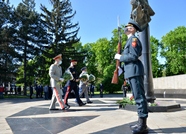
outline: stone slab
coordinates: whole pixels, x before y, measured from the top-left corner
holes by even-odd
[[[169,101],[161,101],[155,102],[159,105],[157,106],[149,106],[148,108],[149,112],[170,112],[177,111],[181,110],[181,105],[175,102],[176,101],[171,101],[167,100]],[[137,109],[136,105],[129,105],[127,104],[124,108],[120,106],[118,107],[121,108],[122,108],[126,110],[133,111],[137,111]]]

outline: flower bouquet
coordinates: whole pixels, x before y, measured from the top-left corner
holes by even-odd
[[[86,74],[82,74],[79,78],[83,83],[84,81],[84,83],[88,81],[89,77],[89,75],[85,73]]]
[[[65,81],[72,80],[73,78],[73,77],[72,73],[68,70],[66,70],[63,75],[64,82]]]
[[[73,77],[72,73],[68,70],[66,70],[63,75],[63,77],[64,81],[58,81],[58,84],[63,84],[61,83],[65,82],[69,80],[72,80],[73,78]]]
[[[88,80],[90,82],[96,81],[95,80],[95,76],[91,74],[90,73]]]

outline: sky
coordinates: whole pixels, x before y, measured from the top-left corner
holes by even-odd
[[[80,29],[78,35],[81,39],[82,44],[91,43],[95,42],[101,38],[106,38],[110,40],[112,36],[112,31],[117,28],[118,22],[118,15],[120,19],[120,24],[127,24],[130,18],[131,7],[130,0],[70,0],[71,2],[73,11],[76,11],[76,15],[72,21],[74,23],[79,23]],[[149,23],[150,29],[150,35],[156,38],[160,41],[162,37],[172,30],[173,30],[179,26],[186,26],[186,19],[185,14],[186,0],[148,0],[149,4],[154,11],[155,15],[151,17],[151,22]],[[49,0],[35,0],[36,4],[36,10],[40,13],[40,3],[51,9],[51,6]],[[9,0],[11,5],[17,6],[22,0]]]

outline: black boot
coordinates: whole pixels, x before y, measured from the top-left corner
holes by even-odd
[[[139,123],[139,118],[137,122],[135,125],[130,125],[130,129],[132,130],[138,127]]]
[[[146,123],[147,118],[139,118],[138,123],[139,121],[138,125],[134,125],[134,127],[131,127],[132,131],[133,134],[147,134],[148,133],[148,129]]]

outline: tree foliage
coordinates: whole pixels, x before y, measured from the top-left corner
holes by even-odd
[[[165,65],[166,69],[166,75],[168,76],[182,74],[186,73],[185,63],[186,61],[186,46],[185,48],[186,42],[186,27],[182,26],[180,26],[171,31],[164,36],[162,38],[162,47],[161,56],[165,57],[166,61]]]
[[[89,71],[93,73],[96,77],[97,79],[96,83],[97,87],[99,87],[99,83],[102,83],[104,86],[105,91],[112,93],[121,89],[121,86],[123,82],[123,73],[119,78],[119,84],[116,85],[112,84],[111,83],[112,77],[116,66],[116,62],[114,58],[114,56],[117,51],[117,47],[119,39],[118,33],[117,29],[114,29],[112,33],[113,33],[113,37],[109,40],[105,38],[101,38],[99,39],[94,43],[89,43],[85,44],[83,48],[87,51],[87,54],[85,62],[87,66]],[[127,38],[126,35],[122,34],[121,33],[122,39],[122,47],[124,47],[124,43],[125,43]]]
[[[4,83],[6,86],[8,82],[10,82],[14,81],[12,74],[15,75],[16,70],[17,66],[16,67],[17,61],[17,53],[14,48],[11,44],[12,40],[13,40],[13,36],[12,36],[14,31],[13,27],[13,23],[12,22],[14,18],[13,15],[13,9],[10,5],[8,0],[5,2],[0,2],[0,74],[1,72],[0,79],[0,83]]]
[[[21,59],[22,62],[24,66],[24,90],[24,94],[26,94],[27,80],[27,72],[28,70],[27,65],[27,61],[34,58],[36,54],[37,55],[41,55],[41,53],[45,46],[48,42],[47,39],[47,35],[46,30],[41,22],[40,16],[35,10],[35,1],[33,0],[23,0],[22,3],[19,4],[15,10],[14,14],[15,16],[15,22],[14,26],[16,31],[14,34],[14,39],[12,43],[12,44],[17,52],[19,52]]]
[[[158,41],[155,37],[151,36],[150,39],[151,54],[152,71],[153,75],[154,78],[159,77],[163,76],[162,75],[163,67],[163,65],[161,65],[159,59],[158,61],[159,54],[159,50],[160,46],[159,39]]]
[[[42,11],[41,16],[44,24],[48,31],[49,36],[50,40],[49,49],[51,49],[51,50],[47,57],[49,57],[51,58],[55,56],[60,53],[64,54],[63,55],[63,59],[64,63],[68,63],[68,64],[63,65],[63,69],[68,67],[69,66],[69,58],[73,59],[79,57],[76,55],[79,55],[73,46],[75,43],[79,42],[80,38],[77,37],[78,32],[79,30],[78,23],[73,24],[72,21],[72,20],[76,13],[77,12],[73,11],[70,0],[50,0],[51,6],[52,4],[52,9],[50,10],[48,10],[45,6],[41,4],[41,9]],[[81,60],[82,60],[82,58],[78,59]]]
[[[48,71],[50,66],[53,62],[52,58],[56,56],[57,54],[62,53],[63,55],[63,66],[62,64],[63,72],[69,65],[69,58],[74,58],[75,56],[77,60],[83,60],[84,58],[84,54],[83,52],[79,53],[75,45],[79,42],[79,38],[77,38],[77,34],[79,29],[78,27],[78,23],[74,24],[72,24],[71,19],[74,17],[75,13],[72,9],[71,4],[69,0],[64,1],[56,0],[50,0],[52,7],[51,11],[46,8],[45,6],[41,4],[41,8],[42,12],[38,19],[45,33],[43,34],[45,38],[46,41],[48,41],[48,44],[39,49],[42,51],[40,52],[33,57],[34,62],[29,62],[31,66],[27,66],[28,70],[32,65],[32,71],[34,75],[33,77],[37,78],[37,83],[45,84],[49,84],[49,78]]]

